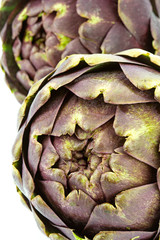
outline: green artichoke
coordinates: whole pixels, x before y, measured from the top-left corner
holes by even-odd
[[[78,53],[84,54],[93,53],[114,53],[131,48],[141,48],[159,54],[160,52],[160,5],[159,0],[118,0],[40,0],[4,0],[0,12],[0,27],[3,43],[3,51],[2,66],[6,74],[6,79],[10,87],[20,102],[24,99],[33,82],[37,81],[53,70],[60,59],[68,55]]]
[[[152,240],[157,240],[160,232],[159,222],[160,218],[160,154],[159,150],[160,132],[160,57],[139,49],[125,51],[115,55],[107,54],[73,55],[62,60],[53,72],[33,85],[19,112],[19,133],[13,148],[13,174],[19,194],[32,211],[39,227],[50,239],[69,240],[91,239],[98,240],[127,240],[131,239]]]

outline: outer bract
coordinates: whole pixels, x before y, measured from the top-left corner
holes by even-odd
[[[13,165],[13,174],[19,192],[33,213],[40,228],[50,239],[71,240],[81,239],[108,240],[127,240],[131,239],[152,240],[157,240],[159,235],[160,203],[160,155],[159,151],[160,133],[160,57],[139,49],[135,49],[122,52],[116,55],[99,54],[87,55],[73,55],[61,61],[53,72],[33,85],[19,112],[19,133],[13,149],[14,160]]]
[[[3,42],[3,51],[2,66],[6,74],[6,80],[19,101],[22,102],[29,89],[33,83],[51,72],[61,58],[74,53],[80,53],[84,54],[93,53],[113,53],[132,48],[141,48],[159,54],[160,50],[160,0],[118,0],[27,0],[4,0],[0,12],[0,29]]]

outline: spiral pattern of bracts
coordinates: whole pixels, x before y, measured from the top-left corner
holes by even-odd
[[[30,207],[40,228],[52,239],[88,239],[101,240],[134,239],[157,240],[159,235],[160,205],[160,155],[159,151],[160,135],[160,90],[159,86],[160,78],[160,57],[141,50],[134,49],[125,51],[115,55],[100,54],[86,55],[73,55],[61,61],[53,72],[33,85],[19,112],[19,133],[13,149],[14,160],[13,165],[13,175],[20,194]]]
[[[33,83],[40,79],[53,70],[59,60],[68,55],[73,54],[104,53],[112,53],[132,48],[141,48],[157,54],[160,52],[160,11],[159,13],[160,5],[159,0],[136,0],[132,1],[126,0],[49,0],[26,0],[22,1],[18,0],[4,0],[3,5],[0,11],[0,27],[3,43],[3,51],[2,66],[6,74],[6,79],[10,87],[21,103]]]

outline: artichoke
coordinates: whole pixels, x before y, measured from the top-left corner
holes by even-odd
[[[39,227],[50,239],[69,240],[91,239],[98,240],[127,240],[131,239],[152,240],[157,240],[160,232],[159,222],[160,218],[160,154],[159,150],[160,132],[160,57],[139,49],[125,50],[117,54],[98,54],[74,55],[67,57],[58,64],[54,71],[33,85],[21,107],[18,120],[19,131],[13,149],[13,176],[17,186],[17,190],[24,201],[33,213]]]
[[[84,54],[93,53],[114,53],[131,48],[141,48],[159,54],[160,52],[160,22],[159,18],[160,14],[160,5],[159,0],[131,0],[133,1],[125,0],[61,0],[4,0],[0,12],[0,27],[3,43],[3,53],[2,66],[6,74],[6,79],[10,87],[20,102],[24,99],[33,82],[37,81],[53,70],[60,59],[68,55],[78,53]]]

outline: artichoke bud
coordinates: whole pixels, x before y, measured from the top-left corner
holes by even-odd
[[[160,106],[158,97],[160,78],[160,57],[139,49],[131,49],[112,55],[103,54],[75,55],[67,57],[58,64],[54,71],[32,86],[29,94],[23,104],[19,113],[19,133],[13,149],[14,160],[13,165],[15,181],[22,196],[30,205],[37,222],[48,237],[55,239],[67,239],[71,240],[82,239],[91,239],[95,240],[106,239],[138,239],[157,240],[160,232],[159,224],[160,216],[160,154],[159,150],[160,138]]]

